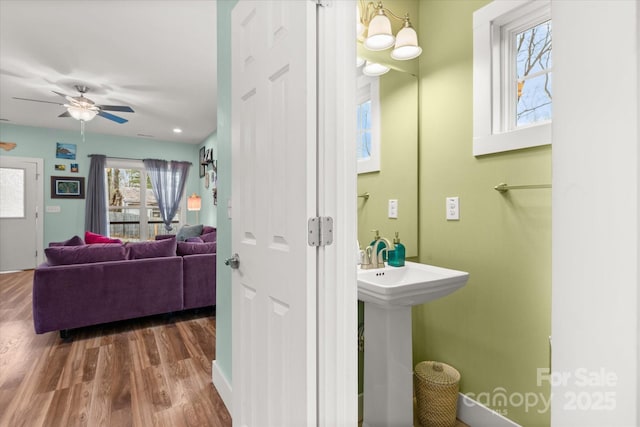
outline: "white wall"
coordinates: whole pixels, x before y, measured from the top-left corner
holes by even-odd
[[[577,1],[560,0],[552,2],[554,45],[553,197],[553,284],[552,323],[554,379],[551,426],[637,426],[640,422],[638,408],[639,394],[639,276],[640,232],[639,219],[640,182],[638,174],[639,156],[638,36],[638,2],[631,0],[607,1]],[[586,384],[585,376],[594,382]]]

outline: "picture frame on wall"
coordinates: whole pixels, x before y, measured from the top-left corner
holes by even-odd
[[[199,151],[199,177],[202,178],[204,177],[206,172],[206,168],[205,147],[201,147]]]
[[[56,158],[61,159],[76,160],[76,154],[77,148],[76,144],[63,143],[57,142],[56,145]]]
[[[84,177],[73,177],[51,176],[51,198],[81,199],[85,199],[85,184]]]

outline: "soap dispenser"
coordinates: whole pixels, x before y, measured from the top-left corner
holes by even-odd
[[[380,238],[379,230],[373,228],[372,232],[375,232],[374,240],[371,242],[370,246],[373,247]],[[373,256],[377,257],[380,252],[387,247],[385,241],[380,241],[378,245],[378,253]],[[383,251],[383,261],[387,261],[387,251]]]
[[[405,256],[406,252],[405,247],[400,241],[398,232],[396,232],[395,237],[393,241],[394,246],[394,250],[389,252],[389,257],[388,264],[391,266],[400,267],[405,265]]]

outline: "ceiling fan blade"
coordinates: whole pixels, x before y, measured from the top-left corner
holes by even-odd
[[[122,124],[128,122],[128,120],[118,116],[108,113],[104,111],[98,111],[97,115],[101,116],[105,118],[116,122]]]
[[[134,111],[131,107],[127,106],[104,105],[98,105],[97,107],[104,111],[111,111],[128,112],[133,113]]]
[[[63,105],[62,103],[47,101],[33,99],[17,97],[13,97],[13,99],[29,101],[44,103],[47,103],[59,105]]]
[[[64,112],[57,117],[71,117],[70,113],[67,111]]]
[[[68,95],[66,95],[62,93],[55,91],[51,91],[54,93],[66,99],[70,102],[73,102],[74,100],[74,98]]]

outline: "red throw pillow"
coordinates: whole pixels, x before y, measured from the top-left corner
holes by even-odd
[[[99,234],[93,233],[89,231],[86,231],[85,234],[85,239],[84,239],[86,244],[105,243],[117,243],[121,244],[122,242],[121,240],[117,239],[113,239]]]

